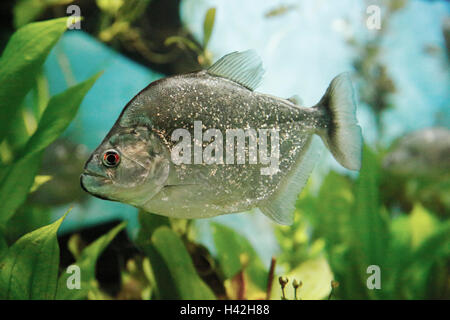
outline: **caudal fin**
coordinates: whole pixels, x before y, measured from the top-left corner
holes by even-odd
[[[361,166],[362,148],[362,136],[361,127],[358,125],[356,117],[356,104],[354,96],[353,87],[349,76],[346,72],[335,77],[330,84],[325,94],[316,107],[320,109],[324,109],[329,120],[327,128],[321,136],[325,144],[339,163],[346,168],[352,170],[359,170]]]

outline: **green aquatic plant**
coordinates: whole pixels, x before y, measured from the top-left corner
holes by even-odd
[[[130,0],[126,1],[122,0],[96,0],[96,4],[103,14],[100,17],[100,28],[98,36],[101,41],[110,42],[117,37],[123,37],[130,33],[136,33],[137,31],[132,27],[132,23],[138,19],[144,14],[146,9],[150,2],[150,0]]]
[[[393,15],[406,6],[407,0],[384,1],[380,1],[385,9],[380,22],[381,26],[379,30],[375,30],[370,34],[370,38],[360,41],[355,38],[349,39],[349,44],[356,50],[356,55],[353,61],[353,65],[356,70],[356,75],[360,84],[358,87],[360,100],[370,108],[374,115],[379,136],[382,137],[384,130],[382,120],[382,115],[388,110],[395,107],[391,102],[393,94],[397,91],[395,83],[388,68],[383,60],[383,51],[382,44],[389,29],[389,22]],[[368,6],[373,4],[369,1],[366,1]]]
[[[100,75],[97,75],[50,98],[41,113],[35,114],[36,128],[30,133],[24,130],[18,136],[17,129],[12,124],[17,123],[16,119],[24,118],[24,97],[32,90],[44,62],[50,51],[68,27],[68,18],[52,20],[29,24],[19,29],[10,39],[0,59],[0,94],[1,124],[0,141],[1,145],[0,176],[0,292],[2,299],[52,299],[57,297],[59,266],[59,250],[56,233],[64,218],[26,234],[11,235],[9,230],[9,239],[21,238],[12,244],[6,241],[5,236],[6,227],[24,203],[29,193],[38,188],[42,179],[36,176],[41,160],[43,150],[55,140],[67,127],[74,117],[84,97]],[[95,262],[95,258],[88,250],[89,261]],[[21,146],[14,149],[10,146]],[[15,131],[15,135],[10,134]]]
[[[32,88],[40,69],[51,49],[67,28],[67,17],[43,22],[30,24],[20,29],[12,36],[5,49],[0,61],[0,108],[2,112],[0,123],[0,136],[2,155],[8,153],[9,157],[2,157],[0,171],[0,199],[2,203],[2,208],[0,216],[0,226],[4,226],[24,201],[34,183],[43,150],[57,138],[67,127],[74,117],[83,98],[95,82],[99,74],[50,98],[40,118],[35,120],[38,124],[34,132],[30,135],[25,131],[20,138],[9,133],[17,128],[11,126],[16,118],[23,117],[23,107],[22,102],[27,94]],[[10,145],[17,145],[17,141],[11,141],[11,137],[22,140],[21,147],[16,150],[11,150]],[[17,52],[24,52],[27,54],[17,54]]]
[[[68,5],[75,0],[18,0],[14,6],[13,10],[14,22],[14,26],[17,28],[21,27],[35,20],[41,16],[47,9],[56,7],[64,5]]]
[[[334,294],[339,299],[409,299],[442,298],[448,297],[448,263],[450,256],[450,223],[449,219],[440,221],[424,208],[417,205],[410,213],[395,214],[388,211],[380,200],[379,178],[380,174],[379,156],[366,147],[363,157],[363,166],[359,177],[354,183],[348,178],[334,172],[328,173],[317,194],[309,193],[297,205],[301,214],[308,218],[312,226],[312,239],[324,239],[326,255],[336,280],[341,284]],[[371,266],[378,266],[381,274],[380,288],[369,288]]]
[[[176,44],[184,48],[194,52],[197,56],[198,62],[201,66],[205,67],[209,67],[212,63],[213,58],[211,52],[207,49],[214,28],[216,12],[216,8],[209,8],[206,13],[203,24],[203,40],[201,44],[199,44],[185,36],[173,36],[169,37],[165,40],[165,44],[169,46],[173,44]]]

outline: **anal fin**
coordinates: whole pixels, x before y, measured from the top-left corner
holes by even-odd
[[[284,184],[268,199],[259,208],[262,213],[276,222],[283,225],[292,225],[294,217],[295,206],[298,196],[304,187],[321,153],[322,147],[315,137],[310,137],[308,142],[304,145],[304,152],[300,155],[296,166],[289,175],[285,177]]]

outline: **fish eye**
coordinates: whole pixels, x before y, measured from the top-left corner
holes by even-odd
[[[102,160],[103,164],[107,167],[116,167],[120,162],[120,155],[117,151],[110,149],[112,150],[108,150],[103,154],[103,158]]]

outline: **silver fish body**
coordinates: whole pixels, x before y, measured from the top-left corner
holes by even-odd
[[[130,101],[109,133],[87,162],[85,172],[81,178],[83,188],[92,194],[106,199],[125,202],[150,212],[177,218],[203,218],[229,213],[241,212],[257,208],[278,223],[287,224],[291,223],[296,198],[304,185],[315,161],[310,145],[313,134],[320,135],[338,161],[349,169],[359,170],[361,151],[361,133],[356,121],[352,87],[347,75],[342,75],[335,78],[323,98],[315,107],[307,108],[297,105],[292,101],[253,91],[262,76],[261,65],[251,52],[229,54],[207,70],[158,80],[150,85]],[[179,141],[173,137],[175,130],[184,129],[194,140],[193,149],[205,151],[214,141],[219,148],[214,150],[215,162],[201,161],[193,155],[188,163],[173,163],[173,153]],[[238,130],[247,134],[245,159],[230,161],[224,156],[232,139],[227,134]],[[264,137],[269,150],[277,149],[277,168],[269,174],[261,174],[269,164],[250,160],[250,154],[261,156],[258,149]],[[110,168],[104,166],[100,160],[108,150],[116,150],[122,160],[116,167]],[[202,136],[212,129],[223,135],[223,139]],[[276,142],[260,135],[269,132],[277,136]],[[232,148],[235,152],[238,147],[237,143]],[[199,123],[201,134],[199,138]]]

